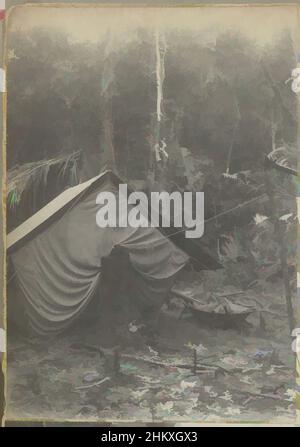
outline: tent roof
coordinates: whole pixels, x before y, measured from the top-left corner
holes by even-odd
[[[120,178],[111,170],[107,170],[89,180],[72,187],[68,188],[52,200],[32,216],[26,220],[7,235],[7,243],[6,247],[9,253],[16,250],[21,244],[30,239],[38,232],[62,215],[76,203],[81,200],[93,190],[106,182],[110,182],[117,186],[122,182]],[[186,239],[183,232],[178,232],[178,229],[166,228],[158,228],[165,236],[169,238],[181,249],[197,262],[201,269],[216,269],[221,268],[220,264],[211,251],[202,240],[194,239]]]
[[[76,199],[81,199],[84,194],[88,192],[93,187],[97,186],[103,182],[105,178],[110,177],[115,181],[118,178],[110,171],[104,171],[103,173],[73,187],[67,189],[57,196],[33,215],[16,228],[9,233],[7,237],[7,249],[10,250],[40,227],[47,223],[60,212],[73,204]]]

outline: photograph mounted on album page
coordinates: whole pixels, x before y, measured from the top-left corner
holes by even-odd
[[[298,96],[300,85],[298,5],[218,5],[165,7],[81,4],[34,4],[16,6],[7,13],[5,55],[7,86],[5,114],[6,130],[6,299],[7,354],[4,365],[5,391],[4,424],[83,422],[99,423],[167,423],[173,425],[219,423],[295,424],[300,407],[299,386],[299,299],[297,295],[297,190],[299,186],[297,166]]]

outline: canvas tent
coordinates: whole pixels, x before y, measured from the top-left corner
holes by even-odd
[[[17,283],[21,290],[30,326],[39,334],[48,334],[60,332],[76,321],[94,297],[101,275],[101,258],[109,255],[113,248],[119,246],[128,250],[130,262],[136,273],[136,286],[144,299],[162,301],[173,283],[175,276],[188,261],[188,255],[179,248],[156,228],[133,228],[129,226],[125,228],[99,228],[96,223],[96,213],[100,206],[96,204],[96,196],[101,191],[115,191],[119,179],[110,172],[106,172],[86,182],[66,190],[11,232],[7,238],[7,247],[13,266]]]

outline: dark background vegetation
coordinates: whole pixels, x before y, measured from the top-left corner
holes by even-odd
[[[263,270],[265,276],[276,274],[279,268],[279,243],[273,224],[274,217],[295,213],[295,185],[288,174],[272,171],[266,175],[265,158],[272,150],[282,147],[284,164],[290,163],[296,152],[297,119],[296,96],[287,82],[298,61],[289,31],[283,31],[271,43],[260,46],[244,35],[231,32],[220,33],[216,39],[208,42],[202,34],[165,32],[166,50],[164,59],[163,114],[158,136],[156,113],[156,55],[154,34],[140,29],[133,40],[122,47],[112,46],[108,35],[99,43],[77,43],[61,32],[35,28],[28,32],[11,32],[8,44],[8,120],[7,153],[9,175],[8,196],[8,229],[13,228],[67,187],[94,176],[111,163],[111,151],[115,154],[115,168],[125,181],[140,182],[143,189],[194,190],[205,192],[207,217],[212,219],[204,231],[219,257],[225,256],[233,262],[231,274],[237,281],[248,285]],[[154,143],[165,140],[168,157],[158,162],[153,154]],[[295,235],[295,214],[286,219],[286,233],[291,242]],[[294,246],[292,242],[288,246],[289,265],[294,265]],[[263,224],[253,221],[256,214],[266,216],[269,220]],[[271,189],[275,199],[276,210],[272,209],[268,195]]]
[[[39,29],[26,33],[12,33],[9,40],[8,105],[8,168],[31,161],[53,158],[62,153],[71,153],[81,148],[85,152],[101,152],[101,82],[104,65],[109,57],[111,61],[110,74],[112,78],[112,121],[114,132],[114,143],[120,170],[125,162],[129,178],[145,178],[148,168],[149,139],[156,101],[155,51],[153,35],[140,30],[138,37],[122,51],[114,50],[107,57],[105,41],[97,44],[72,42],[66,35]],[[220,34],[214,43],[203,45],[199,35],[185,34],[166,34],[167,48],[165,60],[164,102],[166,136],[173,124],[177,125],[172,139],[178,139],[180,145],[186,147],[196,156],[202,153],[212,159],[218,173],[225,172],[234,129],[238,120],[238,128],[234,141],[230,168],[231,172],[248,169],[260,169],[265,154],[271,151],[271,120],[278,126],[276,141],[296,144],[296,98],[286,81],[297,62],[289,32],[283,32],[279,39],[260,49],[247,37],[231,33]]]

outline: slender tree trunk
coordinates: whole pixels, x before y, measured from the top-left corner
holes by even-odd
[[[108,168],[114,170],[116,169],[116,159],[114,145],[113,129],[113,125],[111,108],[111,97],[104,102],[104,107],[103,132],[103,141],[105,156],[105,161]]]
[[[165,75],[164,61],[166,49],[166,45],[164,40],[164,36],[161,36],[159,30],[156,30],[155,37],[155,58],[156,62],[155,65],[156,87],[156,112],[152,127],[153,133],[151,140],[152,148],[152,154],[153,164],[152,162],[154,180],[160,185],[161,182],[164,176],[164,170],[165,156],[161,150],[162,144],[162,134],[163,112],[163,86]]]
[[[276,203],[275,197],[273,191],[274,191],[273,180],[272,182],[271,172],[266,172],[266,185],[267,193],[269,197],[271,212],[271,218],[273,222],[274,226],[274,232],[278,242],[280,251],[280,261],[284,284],[287,314],[288,318],[289,328],[291,333],[295,327],[295,323],[293,307],[292,300],[292,294],[289,277],[287,258],[287,251],[285,237],[285,233],[284,224],[279,220]],[[272,146],[273,151],[276,147],[275,140],[276,142],[276,126],[272,120],[271,130]]]
[[[113,63],[111,51],[112,43],[112,39],[110,34],[108,32],[105,53],[105,57],[102,78],[101,99],[102,119],[102,123],[101,144],[103,148],[103,162],[108,169],[116,170],[116,159],[114,146],[113,127],[112,107],[112,103],[114,80]]]
[[[230,167],[233,149],[234,147],[237,133],[240,123],[241,117],[240,110],[238,102],[236,95],[232,92],[234,99],[234,106],[236,110],[236,121],[233,130],[232,134],[232,138],[228,153],[226,168],[226,173],[230,174]]]

